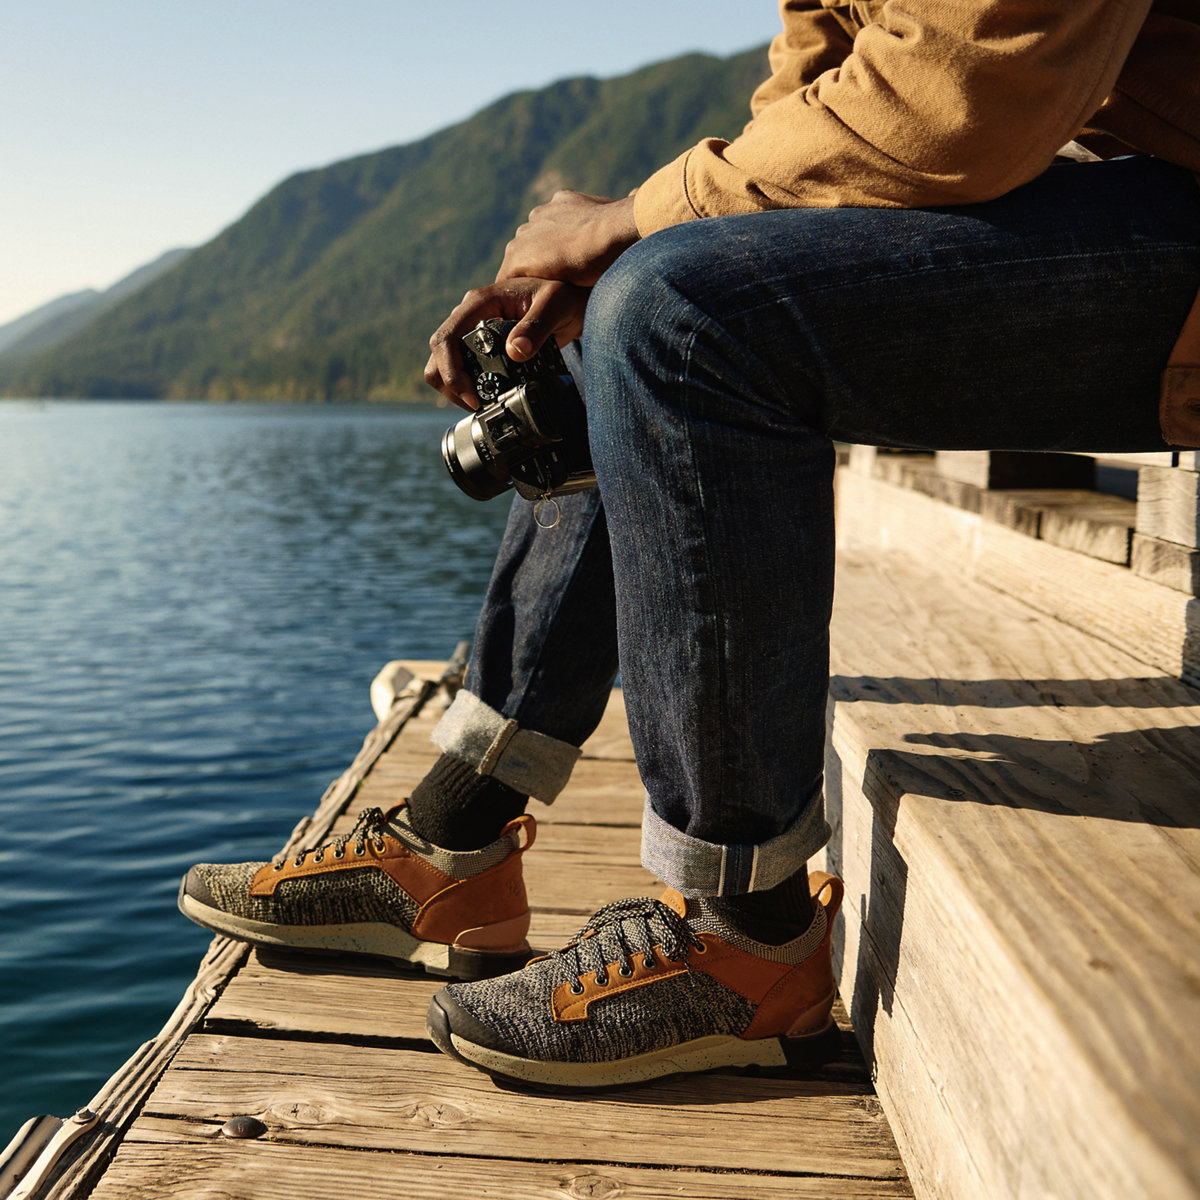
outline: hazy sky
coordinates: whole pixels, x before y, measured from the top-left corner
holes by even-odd
[[[203,244],[242,213],[267,189],[294,171],[409,140],[466,116],[502,94],[578,74],[612,75],[693,49],[726,54],[768,41],[779,26],[774,0],[600,0],[589,4],[528,0],[509,6],[477,0],[53,0],[0,0],[0,31],[7,112],[0,126],[0,324],[56,296],[90,286],[102,288],[170,247]]]

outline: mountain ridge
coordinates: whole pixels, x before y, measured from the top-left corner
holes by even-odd
[[[107,310],[53,349],[12,363],[0,357],[0,389],[6,395],[213,399],[358,400],[418,399],[430,395],[421,380],[429,335],[466,289],[492,278],[511,233],[531,207],[562,185],[597,194],[622,195],[702,136],[734,137],[748,117],[749,95],[766,70],[765,47],[724,58],[692,53],[611,80],[582,76],[500,98],[471,117],[415,141],[292,174],[258,200],[242,217],[176,267]]]
[[[190,248],[173,248],[133,270],[106,289],[101,290],[90,288],[56,298],[0,327],[0,361],[24,358],[39,352],[52,350],[82,330],[101,313],[148,284],[184,259],[190,252]]]

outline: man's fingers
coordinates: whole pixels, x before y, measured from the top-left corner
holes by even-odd
[[[476,410],[480,405],[471,377],[464,368],[461,352],[461,339],[483,319],[505,315],[506,304],[517,303],[522,310],[525,305],[491,287],[470,289],[430,339],[431,356],[424,372],[425,381],[453,403],[468,410]]]
[[[453,329],[446,329],[453,319],[448,319],[430,339],[431,354],[424,371],[424,381],[457,406],[472,410],[479,407],[479,401],[475,393],[472,380],[463,367]]]
[[[546,282],[530,298],[528,311],[517,322],[506,340],[506,352],[516,361],[526,361],[534,356],[550,336],[554,336],[560,345],[575,339],[581,334],[588,290],[557,282]]]
[[[480,406],[479,400],[470,389],[470,380],[467,385],[469,395],[463,393],[444,378],[436,356],[431,355],[423,371],[425,382],[458,407],[472,411]]]
[[[517,321],[506,348],[516,361],[524,361],[533,356],[551,334],[566,342],[581,332],[587,292],[582,289],[545,279],[523,278],[470,290],[429,340],[430,357],[424,371],[425,381],[454,404],[469,410],[479,409],[480,403],[462,359],[461,339],[482,320],[495,316]]]

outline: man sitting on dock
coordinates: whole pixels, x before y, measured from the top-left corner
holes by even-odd
[[[456,346],[481,318],[515,318],[507,352],[527,360],[548,336],[582,342],[581,373],[599,489],[564,498],[557,528],[539,529],[528,502],[516,500],[484,607],[465,684],[433,736],[444,753],[405,804],[330,845],[279,863],[192,868],[180,904],[200,924],[247,940],[385,953],[461,979],[433,999],[430,1032],[443,1050],[499,1076],[562,1086],[602,1086],[709,1067],[816,1063],[834,1053],[829,932],[842,887],[805,866],[829,836],[821,801],[833,570],[833,440],[918,449],[1145,451],[1200,445],[1200,305],[1200,189],[1200,0],[1134,4],[920,0],[828,6],[816,0],[783,0],[783,26],[746,130],[734,141],[705,140],[619,201],[560,192],[516,232],[495,283],[470,292],[434,336],[427,380],[456,404],[478,407]],[[645,801],[643,863],[670,887],[663,899],[622,901],[595,913],[575,943],[522,968],[528,919],[519,861],[534,832],[527,799],[554,800],[602,712],[619,661]]]

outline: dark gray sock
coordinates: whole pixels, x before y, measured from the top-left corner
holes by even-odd
[[[807,865],[773,888],[739,895],[706,898],[707,902],[718,916],[740,932],[757,941],[772,945],[779,945],[792,940],[804,933],[812,922],[815,910],[809,889]]]
[[[506,824],[525,811],[527,796],[487,775],[480,775],[473,766],[449,754],[443,754],[410,795],[408,804],[410,821],[415,831],[438,846],[453,850],[478,850],[495,841]]]

